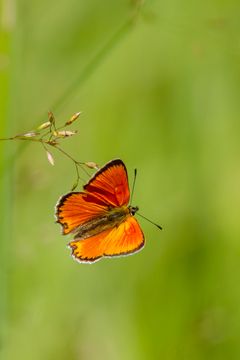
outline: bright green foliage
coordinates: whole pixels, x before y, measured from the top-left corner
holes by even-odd
[[[100,165],[118,156],[127,164],[131,182],[134,168],[138,169],[133,205],[140,207],[140,212],[163,226],[163,232],[139,218],[146,237],[146,248],[138,254],[124,258],[103,260],[93,265],[82,265],[73,261],[66,246],[70,238],[61,236],[60,226],[54,223],[54,206],[60,196],[69,191],[76,177],[74,164],[59,153],[53,152],[55,167],[50,166],[40,145],[36,143],[1,143],[1,255],[1,327],[0,353],[4,360],[53,360],[150,360],[240,360],[240,223],[239,219],[240,199],[240,69],[240,4],[238,0],[205,2],[177,1],[146,1],[133,22],[129,22],[136,9],[137,1],[21,0],[2,0],[0,44],[0,137],[13,135],[33,129],[48,120],[47,113],[51,109],[62,124],[79,110],[84,114],[71,126],[79,134],[64,141],[63,148],[80,161],[93,161]]]

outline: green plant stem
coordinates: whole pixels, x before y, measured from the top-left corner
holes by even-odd
[[[127,19],[124,23],[113,35],[105,44],[80,73],[73,82],[63,93],[54,104],[50,108],[55,110],[60,108],[66,103],[68,99],[72,97],[72,95],[76,88],[82,86],[96,70],[100,64],[104,61],[112,50],[121,42],[134,26],[136,17],[136,13],[135,15]],[[18,146],[16,152],[19,156],[24,149],[27,144],[26,142]],[[13,158],[8,160],[7,164],[9,164],[16,159],[16,155],[13,153]],[[39,117],[40,119],[45,117],[46,114]]]
[[[132,28],[133,24],[132,20],[127,20],[113,35],[100,50],[94,57],[86,66],[80,74],[76,78],[74,81],[64,92],[52,106],[52,109],[55,110],[60,108],[66,103],[69,98],[72,98],[72,94],[74,93],[75,89],[82,85],[94,72],[98,67],[104,60],[113,48],[116,47],[129,31]]]
[[[14,152],[9,143],[1,143],[0,150],[0,195],[1,199],[0,206],[1,221],[0,232],[0,282],[1,286],[0,307],[0,359],[4,350],[3,346],[6,342],[9,326],[9,302],[8,298],[9,290],[9,277],[11,258],[11,247],[9,244],[11,243],[12,215],[12,189],[13,167],[13,157],[9,154]],[[2,134],[10,132],[9,110],[10,76],[10,68],[7,66],[6,68],[0,69],[0,113],[1,119],[0,126],[0,130]],[[11,34],[6,29],[2,29],[0,23],[0,31],[1,53],[8,57],[10,50]]]

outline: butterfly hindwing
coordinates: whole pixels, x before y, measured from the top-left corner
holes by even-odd
[[[140,250],[144,245],[144,236],[142,231],[137,221],[133,216],[129,216],[128,218],[117,227],[112,228],[91,237],[84,239],[76,239],[70,242],[69,246],[72,250],[72,255],[77,261],[81,262],[85,262],[92,263],[98,260],[103,257],[110,257],[128,255]]]

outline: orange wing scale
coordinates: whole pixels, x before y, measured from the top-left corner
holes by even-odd
[[[104,231],[94,236],[84,239],[76,239],[68,244],[72,251],[72,255],[77,261],[82,262],[87,262],[92,263],[98,260],[103,257],[108,257],[128,255],[140,250],[144,245],[144,236],[142,231],[136,219],[131,216],[129,216],[126,220],[117,227]]]
[[[125,166],[122,161],[117,159],[112,161],[108,163],[94,175],[92,179],[84,186],[84,190],[91,194],[95,196],[101,201],[108,205],[113,206],[118,206],[127,205],[129,201],[130,196],[128,182],[127,171]]]
[[[61,197],[57,205],[57,222],[62,225],[64,235],[71,233],[78,229],[82,224],[102,214],[108,210],[108,207],[101,202],[95,197],[89,194],[81,192],[73,192]]]

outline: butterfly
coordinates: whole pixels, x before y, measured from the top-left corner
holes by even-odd
[[[128,180],[127,170],[122,160],[116,159],[109,162],[97,171],[84,187],[82,192],[71,192],[61,197],[56,206],[56,213],[57,223],[61,224],[63,235],[74,234],[74,239],[68,245],[72,251],[72,256],[81,263],[93,263],[105,257],[123,256],[132,254],[142,249],[145,242],[143,233],[134,215],[138,211],[138,207],[129,206],[130,194]]]

